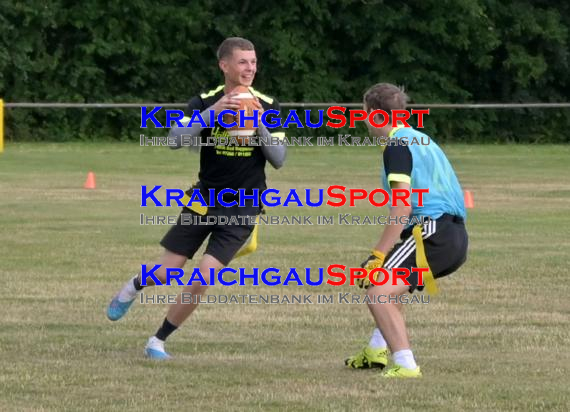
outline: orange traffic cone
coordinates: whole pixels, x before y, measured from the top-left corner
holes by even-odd
[[[87,178],[84,184],[84,188],[87,189],[95,189],[96,187],[96,180],[95,175],[93,172],[89,172],[87,176]]]
[[[467,208],[474,208],[474,202],[472,193],[468,190],[465,190],[464,195],[464,200],[466,209]]]

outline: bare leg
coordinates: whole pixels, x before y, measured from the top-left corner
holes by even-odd
[[[177,302],[169,307],[166,318],[164,320],[162,325],[154,336],[150,337],[145,348],[145,353],[149,358],[162,360],[169,359],[170,355],[164,351],[164,342],[193,312],[197,308],[197,303],[186,304],[181,302],[181,293],[177,298]],[[214,269],[217,273],[224,265],[212,256],[207,254],[202,257],[199,265],[199,269],[204,278],[209,282],[210,269]],[[170,266],[165,267],[180,267],[184,265],[187,258],[166,252],[161,263],[167,262]],[[202,295],[208,286],[194,283],[185,287],[182,293],[190,293],[193,295]],[[164,282],[166,275],[166,271],[162,270],[164,266],[157,270],[155,274],[160,281]]]
[[[177,302],[169,307],[167,318],[169,322],[176,326],[179,326],[191,315],[198,305],[198,303],[194,303],[194,298],[191,303],[181,303],[181,293],[177,297]],[[213,268],[216,273],[225,266],[211,255],[205,254],[202,258],[199,265],[199,270],[209,284],[209,280],[210,268]],[[207,285],[203,285],[194,283],[184,287],[182,293],[190,293],[194,296],[202,295],[207,290]]]
[[[159,263],[161,267],[157,269],[154,273],[157,278],[164,284],[166,281],[166,268],[183,268],[187,260],[187,256],[180,255],[165,249]],[[151,277],[147,277],[146,282],[149,287],[155,284]],[[146,266],[149,267],[153,267],[153,263]],[[139,280],[141,280],[140,275],[139,276]]]
[[[377,325],[388,345],[392,353],[406,349],[410,349],[410,345],[403,315],[401,303],[389,303],[387,298],[391,295],[393,300],[395,296],[399,296],[407,292],[408,286],[402,285],[383,285],[370,288],[367,293],[370,297],[376,296],[377,301],[380,300],[388,302],[384,304],[377,303],[368,305]],[[379,295],[384,295],[380,299]]]

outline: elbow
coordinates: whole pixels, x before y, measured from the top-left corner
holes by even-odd
[[[180,137],[178,133],[176,128],[171,128],[167,137],[167,143],[170,149],[175,150],[180,148],[181,146]]]
[[[283,152],[282,156],[275,160],[272,164],[273,167],[278,170],[278,169],[282,168],[285,162],[286,158],[286,151],[283,151]]]
[[[277,161],[275,161],[271,162],[272,167],[277,170],[283,167],[284,163],[284,158],[283,160]]]
[[[276,169],[280,169],[284,165],[286,157],[286,150],[285,146],[262,146],[262,151],[264,155],[267,160],[272,166],[272,167]]]

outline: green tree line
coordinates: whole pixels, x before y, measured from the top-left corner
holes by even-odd
[[[285,0],[279,2],[237,1],[229,3],[210,0],[180,1],[56,0],[2,1],[0,9],[0,97],[9,102],[184,102],[197,93],[215,87],[222,81],[215,57],[216,48],[226,36],[243,36],[255,42],[259,63],[255,87],[283,102],[359,102],[367,86],[384,80],[405,86],[413,103],[524,102],[567,102],[570,95],[570,3],[547,0],[425,0],[421,1]],[[466,110],[434,109],[426,120],[426,130],[440,141],[539,142],[567,142],[570,109]],[[5,109],[7,140],[137,139],[140,134],[140,109]],[[290,128],[290,135],[335,135],[339,131],[298,129]],[[164,129],[144,129],[147,135],[165,135]],[[365,134],[362,128],[342,133]]]

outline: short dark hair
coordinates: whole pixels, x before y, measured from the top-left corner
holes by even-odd
[[[390,114],[392,110],[401,110],[406,109],[406,105],[408,100],[408,97],[404,91],[404,89],[393,84],[387,83],[378,83],[368,89],[364,95],[364,102],[368,110],[372,109],[383,110]]]
[[[217,55],[218,61],[229,57],[232,55],[234,49],[247,50],[254,50],[254,46],[252,42],[246,39],[239,37],[231,37],[225,39],[220,45],[217,51]]]

